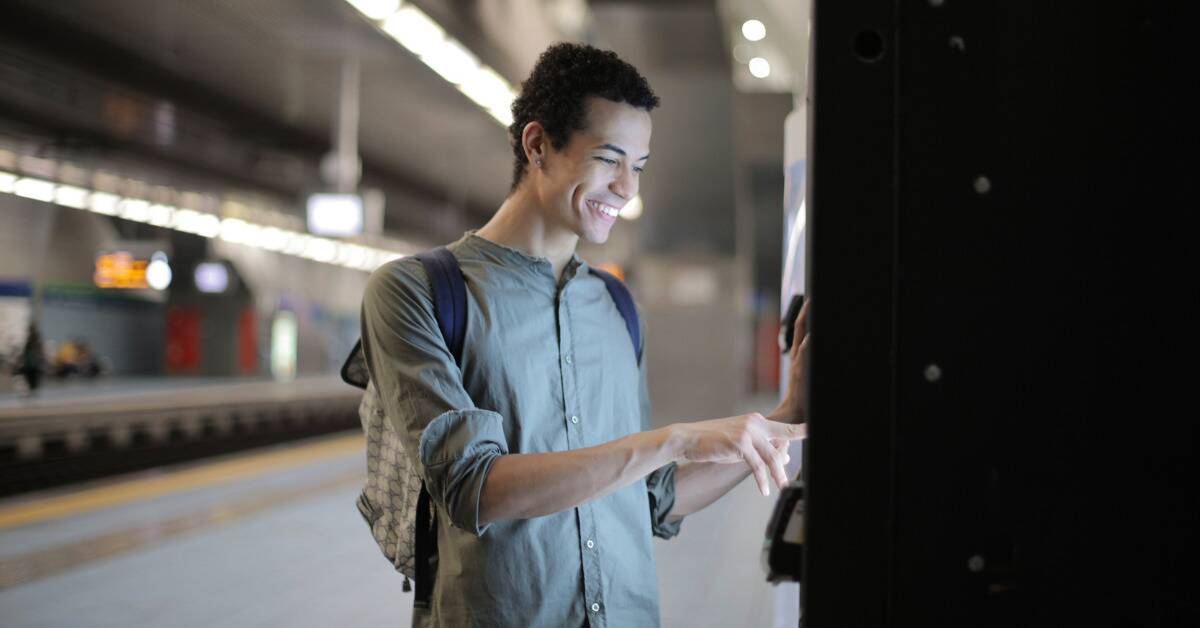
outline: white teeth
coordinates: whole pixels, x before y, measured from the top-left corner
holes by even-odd
[[[617,217],[619,214],[619,210],[610,206],[601,204],[595,202],[589,201],[593,206],[598,208],[601,212],[611,217]]]

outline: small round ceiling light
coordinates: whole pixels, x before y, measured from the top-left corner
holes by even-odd
[[[756,19],[752,19],[744,22],[742,26],[742,35],[748,40],[754,42],[764,39],[766,35],[765,25],[760,21]]]
[[[172,271],[169,265],[166,255],[160,251],[153,254],[145,270],[145,279],[149,287],[155,290],[160,291],[165,290],[170,284],[172,280]]]
[[[761,57],[755,57],[749,61],[748,65],[750,73],[755,77],[762,79],[768,77],[770,73],[770,65],[767,60]]]

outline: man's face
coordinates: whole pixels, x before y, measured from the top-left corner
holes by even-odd
[[[592,96],[587,101],[587,115],[585,128],[574,133],[560,152],[548,144],[539,193],[543,205],[550,213],[549,219],[572,231],[587,242],[598,244],[607,241],[611,228],[618,219],[617,212],[639,192],[639,177],[649,155],[651,120],[648,112],[624,103],[619,103]]]

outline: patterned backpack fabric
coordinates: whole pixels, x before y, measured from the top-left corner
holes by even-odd
[[[358,410],[363,430],[367,437],[367,482],[358,499],[357,506],[385,557],[408,579],[416,577],[414,549],[416,509],[422,486],[421,478],[412,467],[399,436],[386,419],[382,405],[373,383],[369,381]]]
[[[401,438],[388,421],[377,390],[371,381],[359,340],[340,371],[343,381],[365,390],[359,409],[360,420],[367,439],[367,482],[357,501],[357,506],[385,557],[405,578],[404,591],[410,591],[409,578],[416,582],[415,606],[428,607],[432,583],[431,563],[436,551],[436,527],[433,509],[421,478],[402,444]],[[444,339],[456,362],[461,364],[467,314],[465,283],[456,259],[445,246],[417,255],[430,280],[435,314]],[[639,363],[642,355],[640,328],[635,305],[623,282],[606,272],[590,267],[589,272],[604,281],[609,294],[625,322]]]

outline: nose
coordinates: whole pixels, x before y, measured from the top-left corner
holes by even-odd
[[[636,194],[638,190],[638,181],[631,167],[626,167],[621,170],[621,174],[610,183],[609,189],[615,194],[619,196],[626,202],[633,198]]]

